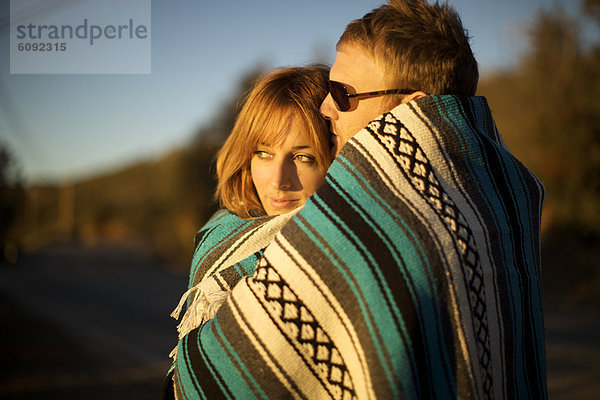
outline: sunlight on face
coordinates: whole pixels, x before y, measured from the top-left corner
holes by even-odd
[[[286,213],[302,206],[321,184],[326,173],[320,169],[316,154],[316,150],[309,140],[304,128],[294,119],[284,135],[283,140],[277,143],[262,143],[257,146],[251,161],[251,176],[259,198],[268,216]]]
[[[336,59],[330,71],[330,79],[342,83],[352,89],[352,93],[364,92],[387,89],[383,68],[377,65],[373,57],[360,46],[352,44],[345,44],[337,53]],[[338,111],[330,94],[327,95],[320,108],[321,114],[330,121],[331,131],[334,136],[332,140],[334,144],[336,154],[338,154],[342,146],[373,119],[381,114],[391,109],[383,96],[368,98],[357,101],[353,109],[345,112]]]

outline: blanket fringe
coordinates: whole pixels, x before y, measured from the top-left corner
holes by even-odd
[[[181,321],[177,327],[178,335],[179,341],[192,330],[198,328],[204,323],[213,318],[218,310],[230,295],[230,291],[219,290],[209,293],[205,293],[199,286],[202,284],[198,284],[184,293],[177,306],[170,315],[175,319],[178,319],[185,303],[194,294],[193,300],[181,319]],[[174,361],[178,351],[176,346],[169,355]]]
[[[170,315],[178,320],[187,301],[189,306],[177,327],[179,341],[191,331],[214,317],[217,311],[230,295],[231,290],[219,290],[220,285],[216,280],[215,275],[227,268],[245,259],[266,247],[286,222],[290,220],[301,208],[300,207],[288,213],[276,216],[264,222],[257,221],[257,226],[236,239],[237,245],[230,244],[228,248],[208,270],[207,275],[197,284],[183,294],[177,306]],[[177,347],[170,354],[170,358],[176,359]]]
[[[170,315],[171,317],[175,319],[179,319],[179,316],[184,306],[186,301],[191,294],[199,290],[199,286],[194,286],[183,294],[177,306]]]

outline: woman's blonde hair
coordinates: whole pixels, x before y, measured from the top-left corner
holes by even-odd
[[[231,133],[217,154],[216,169],[218,179],[216,197],[222,207],[225,207],[242,218],[251,218],[265,213],[254,187],[250,171],[250,163],[257,146],[264,143],[273,144],[282,140],[293,117],[297,119],[307,135],[315,151],[318,167],[325,173],[331,161],[331,143],[327,123],[319,112],[319,107],[329,91],[327,87],[329,68],[321,65],[304,67],[281,68],[272,71],[258,81],[249,93],[236,121]]]

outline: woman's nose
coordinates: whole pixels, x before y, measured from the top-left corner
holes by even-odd
[[[273,167],[273,172],[271,178],[271,184],[274,189],[283,190],[290,189],[293,184],[293,176],[295,172],[295,167],[293,163],[288,160],[280,160]]]

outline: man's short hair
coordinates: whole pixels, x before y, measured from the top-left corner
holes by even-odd
[[[390,0],[388,4],[381,6],[362,17],[348,24],[337,45],[338,51],[348,44],[358,45],[373,55],[376,63],[382,67],[390,88],[408,88],[432,94],[474,95],[477,87],[478,77],[477,64],[469,44],[469,38],[455,9],[446,2],[429,4],[427,0]]]

